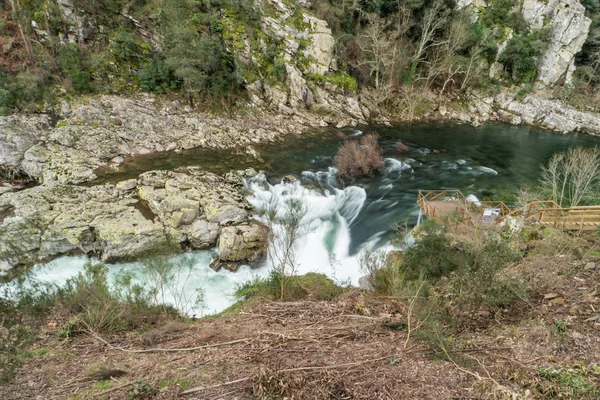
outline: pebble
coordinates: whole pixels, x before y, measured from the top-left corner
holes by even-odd
[[[595,262],[587,262],[585,266],[585,270],[588,271],[596,269],[596,265]]]

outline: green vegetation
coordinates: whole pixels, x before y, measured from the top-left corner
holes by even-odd
[[[292,301],[309,299],[312,300],[332,300],[339,296],[343,291],[342,287],[337,286],[334,282],[323,274],[311,273],[299,276],[295,275],[285,277],[286,281],[285,291],[283,297],[281,295],[281,275],[275,271],[266,278],[257,278],[240,285],[236,288],[235,297],[240,300],[264,299],[275,300],[280,299],[284,301]]]
[[[368,273],[376,291],[380,294],[401,298],[414,299],[413,316],[422,326],[419,336],[437,346],[441,345],[444,330],[441,326],[461,329],[477,323],[480,315],[499,316],[503,310],[515,306],[526,297],[526,292],[519,282],[503,277],[500,272],[523,255],[512,248],[510,239],[504,239],[496,233],[480,233],[481,236],[468,239],[454,236],[443,227],[432,221],[427,221],[418,228],[416,245],[407,249],[401,257],[384,260],[375,256],[368,257],[363,260],[363,269]]]
[[[286,53],[291,38],[268,35],[261,26],[261,17],[280,15],[273,5],[265,3],[259,8],[252,0],[178,0],[163,2],[148,0],[115,0],[100,2],[86,1],[76,3],[82,15],[91,20],[83,38],[73,34],[73,22],[63,16],[55,2],[32,0],[3,6],[6,18],[0,25],[0,43],[5,38],[17,38],[0,65],[0,114],[7,114],[13,110],[52,111],[59,97],[70,94],[151,92],[160,95],[182,95],[192,107],[197,104],[228,109],[245,100],[244,86],[260,81],[259,87],[284,85],[287,77]],[[516,0],[493,1],[483,11],[477,23],[456,8],[453,0],[412,0],[361,2],[348,3],[343,0],[317,0],[312,2],[310,11],[294,2],[283,3],[293,9],[283,26],[303,32],[292,39],[297,45],[292,61],[312,82],[319,84],[330,83],[346,91],[359,91],[368,102],[401,114],[413,116],[425,115],[436,103],[435,99],[447,92],[464,90],[470,86],[488,84],[486,68],[497,60],[498,45],[507,39],[508,31],[515,33],[498,60],[505,66],[506,76],[492,85],[529,82],[536,77],[538,59],[547,40],[541,33],[531,31],[524,21]],[[309,74],[311,62],[307,55],[311,39],[304,36],[313,28],[303,19],[303,13],[311,13],[327,22],[334,34],[336,71],[322,74]],[[594,80],[596,40],[592,34],[581,60],[590,82]],[[595,22],[598,9],[596,0],[584,3]],[[68,46],[59,36],[71,31]],[[30,21],[37,23],[35,31]]]
[[[543,380],[538,385],[539,392],[546,398],[597,399],[600,395],[600,390],[598,387],[597,382],[600,377],[600,366],[596,365],[589,368],[579,365],[574,365],[570,367],[557,367],[543,368],[537,371],[537,375]]]
[[[192,262],[188,259],[171,260],[157,252],[142,262],[143,281],[139,284],[133,283],[131,274],[120,274],[114,281],[109,283],[106,266],[102,264],[87,264],[84,272],[66,281],[64,285],[58,286],[36,282],[24,276],[13,282],[0,285],[0,337],[0,382],[10,381],[25,358],[43,354],[43,349],[27,352],[36,339],[36,331],[50,320],[54,319],[67,321],[59,327],[59,335],[65,339],[84,334],[111,334],[143,329],[161,320],[170,319],[187,319],[183,312],[191,312],[192,306],[202,307],[203,293],[201,288],[191,295],[184,294],[177,281],[188,279]]]
[[[508,74],[509,74],[514,82],[529,82],[533,80],[537,73],[537,67],[538,59],[546,49],[547,45],[546,31],[541,32],[518,34],[509,40],[505,50],[501,53],[498,61],[504,65]]]

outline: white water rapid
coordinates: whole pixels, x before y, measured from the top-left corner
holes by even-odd
[[[357,285],[361,273],[359,269],[358,255],[350,255],[350,232],[349,225],[356,219],[366,200],[366,191],[353,185],[342,190],[332,187],[336,179],[334,168],[328,171],[315,173],[305,172],[302,177],[314,182],[315,186],[326,187],[321,190],[313,190],[303,186],[298,182],[283,183],[270,185],[263,174],[247,180],[247,187],[250,193],[248,200],[258,211],[274,204],[278,213],[284,212],[286,200],[295,199],[303,203],[307,211],[302,221],[303,233],[297,243],[297,275],[312,272],[324,273],[337,282]],[[179,277],[177,286],[181,288],[184,295],[191,298],[197,289],[201,288],[204,293],[204,302],[201,306],[188,309],[188,314],[199,316],[218,313],[236,302],[233,295],[237,286],[257,277],[265,277],[269,274],[270,266],[268,261],[260,268],[252,269],[248,266],[243,266],[236,272],[231,272],[224,269],[216,272],[209,267],[210,261],[216,254],[215,250],[201,251],[174,256],[176,262],[186,258],[193,263],[190,275],[184,274]],[[37,265],[32,272],[32,279],[58,285],[62,285],[70,278],[83,271],[86,263],[99,261],[83,256],[70,256],[56,259],[44,265]],[[132,274],[133,283],[143,283],[142,267],[135,263],[109,265],[109,279],[112,283],[121,272]],[[168,295],[166,299],[168,303],[175,304],[174,296]],[[376,234],[372,242],[378,238]]]

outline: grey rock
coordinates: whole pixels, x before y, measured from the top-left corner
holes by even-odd
[[[257,221],[253,221],[247,225],[231,226],[222,228],[218,243],[218,257],[210,264],[213,269],[218,270],[223,267],[230,270],[235,271],[243,264],[255,265],[261,262],[265,259],[267,252],[269,231],[267,227]]]

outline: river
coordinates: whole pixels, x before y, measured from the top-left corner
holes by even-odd
[[[298,243],[298,273],[315,272],[325,273],[339,283],[356,285],[361,274],[358,259],[363,248],[389,247],[396,235],[393,228],[397,224],[415,225],[418,214],[416,200],[418,191],[432,189],[459,189],[466,195],[473,195],[482,200],[493,199],[511,203],[518,187],[537,181],[540,171],[539,166],[555,153],[576,145],[591,146],[600,143],[597,138],[581,135],[561,135],[537,129],[499,124],[488,124],[479,128],[448,123],[426,123],[392,127],[362,127],[354,129],[326,129],[276,143],[253,146],[262,156],[262,162],[234,151],[220,151],[196,149],[175,153],[155,154],[129,159],[119,169],[109,168],[98,171],[99,178],[95,183],[114,182],[130,178],[151,169],[170,169],[185,165],[198,165],[210,171],[221,173],[251,167],[265,172],[246,181],[249,202],[258,209],[275,200],[281,204],[284,199],[297,198],[307,206],[306,231]],[[175,256],[193,258],[193,273],[183,286],[188,293],[201,286],[206,297],[203,307],[193,310],[192,314],[201,315],[219,312],[234,303],[233,293],[237,285],[256,277],[266,276],[269,271],[268,263],[260,268],[243,267],[236,273],[223,270],[216,272],[209,268],[210,259],[216,254],[213,250]],[[384,150],[385,169],[373,177],[361,179],[346,188],[338,182],[333,164],[336,151],[344,140],[358,140],[360,135],[377,133]],[[36,266],[33,274],[36,279],[59,284],[81,271],[88,257],[60,257],[45,265]],[[113,278],[119,271],[128,271],[139,278],[140,266],[133,263],[110,265],[110,274]],[[398,139],[408,146],[410,151],[400,154],[396,149]],[[282,177],[291,174],[299,180],[281,184]]]

